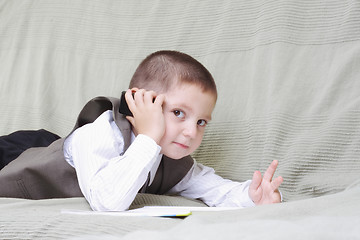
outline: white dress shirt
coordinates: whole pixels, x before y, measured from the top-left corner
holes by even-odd
[[[121,133],[114,121],[112,111],[106,111],[96,119],[93,123],[85,125],[75,131],[64,141],[64,155],[67,162],[75,168],[80,188],[93,210],[104,211],[122,211],[128,209],[138,192],[147,180],[150,172],[150,179],[148,185],[151,185],[162,157],[161,148],[150,137],[140,134],[136,137],[132,133],[132,143],[128,149],[124,149],[124,141]],[[193,199],[200,199],[209,206],[240,207],[246,207],[254,205],[248,194],[249,181],[240,183],[228,180],[216,175],[214,170],[199,163],[194,160],[194,164],[184,178],[167,193],[174,194]]]

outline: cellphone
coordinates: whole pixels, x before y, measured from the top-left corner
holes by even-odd
[[[126,91],[122,91],[120,99],[120,104],[119,111],[120,113],[125,115],[128,116],[133,116],[132,112],[130,110],[126,101],[125,96]],[[134,93],[131,94],[134,96]]]

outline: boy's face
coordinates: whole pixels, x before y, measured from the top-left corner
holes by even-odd
[[[184,83],[174,86],[171,90],[165,93],[165,101],[163,105],[163,110],[165,121],[165,133],[160,141],[159,145],[162,147],[161,153],[173,159],[179,159],[192,153],[200,146],[207,123],[211,120],[211,115],[216,103],[216,96],[210,91],[205,92],[198,86],[193,84]]]

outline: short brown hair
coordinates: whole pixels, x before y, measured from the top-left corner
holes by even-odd
[[[140,64],[136,70],[130,82],[129,88],[137,87],[138,88],[142,88],[148,90],[153,90],[159,93],[163,93],[167,91],[175,84],[184,82],[198,85],[205,91],[212,91],[217,98],[217,91],[215,82],[211,74],[202,64],[192,57],[184,53],[176,51],[166,50],[162,50],[153,53],[146,57]]]

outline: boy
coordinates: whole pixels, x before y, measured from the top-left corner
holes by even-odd
[[[120,211],[128,209],[138,192],[161,194],[176,194],[195,199],[200,199],[210,206],[240,206],[244,207],[260,204],[280,202],[280,194],[277,189],[283,181],[281,177],[272,180],[278,161],[272,163],[262,178],[260,172],[256,171],[251,182],[239,183],[224,179],[214,173],[214,170],[195,162],[190,156],[200,145],[206,125],[210,121],[217,97],[216,85],[211,75],[203,65],[188,55],[174,51],[160,51],[152,54],[143,60],[135,72],[125,97],[133,116],[125,116],[118,113],[118,99],[106,98],[97,98],[87,104],[80,114],[74,131],[65,139],[58,140],[48,147],[46,151],[35,151],[35,157],[25,152],[19,159],[23,159],[29,155],[31,159],[40,158],[33,164],[43,161],[42,168],[31,173],[53,168],[56,161],[56,173],[46,174],[37,181],[31,180],[35,183],[43,185],[39,191],[39,185],[26,186],[26,180],[21,181],[7,173],[19,170],[18,158],[0,172],[0,179],[13,179],[27,198],[37,198],[85,196],[93,210],[104,211]],[[0,196],[20,196],[9,192],[9,187],[3,191],[0,186]],[[49,156],[52,160],[43,160]]]

